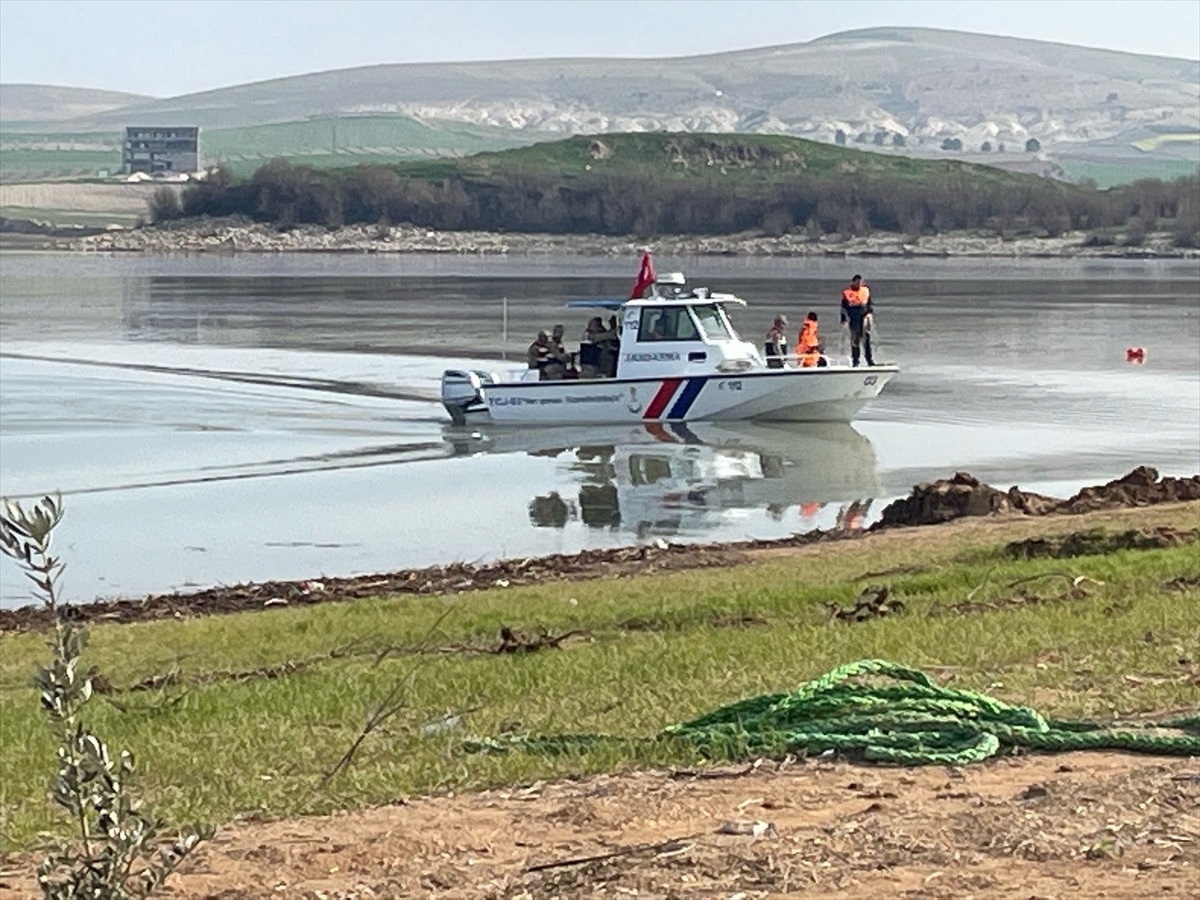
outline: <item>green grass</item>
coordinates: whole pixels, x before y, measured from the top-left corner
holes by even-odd
[[[91,723],[113,746],[131,749],[140,763],[139,787],[169,821],[276,817],[388,802],[413,794],[689,760],[662,750],[604,748],[573,756],[471,756],[459,750],[461,738],[512,729],[551,733],[596,730],[642,736],[726,702],[790,687],[848,661],[875,656],[929,669],[941,680],[1063,716],[1129,715],[1196,705],[1200,591],[1164,592],[1162,582],[1200,569],[1198,546],[1053,561],[1008,561],[1000,551],[1006,540],[1048,530],[1022,521],[1003,528],[929,529],[769,556],[740,567],[472,593],[457,598],[379,599],[188,621],[95,627],[84,658],[119,687],[175,671],[180,683],[157,691],[123,692],[90,704]],[[0,635],[0,829],[6,849],[29,847],[40,831],[61,829],[63,822],[45,799],[54,745],[27,678],[45,652],[43,635]],[[1054,570],[1101,580],[1088,598],[1013,612],[927,617],[932,603],[1009,596],[1015,579]],[[493,642],[501,623],[518,629],[587,630],[589,637],[567,648],[520,656],[406,654],[428,636],[432,646]],[[899,617],[855,625],[830,624],[824,603],[856,597],[865,573],[916,563],[925,571],[868,580],[887,583],[909,606]],[[411,677],[407,709],[366,740],[349,769],[326,786],[319,780],[354,740],[370,710],[393,686]],[[1107,517],[1116,526],[1196,523],[1196,506]],[[457,711],[465,713],[461,731],[422,737],[419,726]],[[308,666],[278,677],[221,677],[306,660]],[[717,624],[730,615],[755,616],[767,624],[733,628]],[[1094,525],[1077,519],[1055,521],[1058,532]],[[1029,585],[1050,594],[1061,578]]]

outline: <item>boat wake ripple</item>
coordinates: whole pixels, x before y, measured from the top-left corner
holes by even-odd
[[[4,358],[118,369],[182,376],[210,378],[231,382],[308,390],[418,402],[439,402],[439,396],[421,391],[407,391],[364,382],[320,378],[305,376],[168,366],[146,363],[136,363],[7,352],[0,352],[0,358]]]

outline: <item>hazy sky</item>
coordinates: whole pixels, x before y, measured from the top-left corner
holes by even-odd
[[[684,55],[805,41],[842,30],[876,26],[928,26],[1030,38],[1200,60],[1200,0],[833,0],[734,0],[540,0],[406,0],[206,0],[0,0],[0,82],[29,82],[100,88],[166,96],[302,73],[367,64],[560,56],[637,56]]]

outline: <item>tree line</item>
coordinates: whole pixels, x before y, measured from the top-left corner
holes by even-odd
[[[275,159],[244,180],[219,171],[184,191],[181,199],[157,197],[150,210],[155,221],[182,217],[243,215],[284,228],[296,225],[403,224],[440,229],[650,236],[664,234],[715,235],[751,231],[780,235],[802,229],[814,237],[823,234],[863,235],[875,231],[898,232],[913,236],[963,229],[992,229],[1004,234],[1034,232],[1054,236],[1069,230],[1121,229],[1132,243],[1162,224],[1172,229],[1179,246],[1200,246],[1200,177],[1193,175],[1170,181],[1150,179],[1104,190],[1038,178],[962,168],[908,178],[847,172],[791,173],[785,178],[674,178],[648,169],[590,173],[585,177],[515,167],[482,174],[457,172],[451,163],[425,175],[382,165],[323,170]]]

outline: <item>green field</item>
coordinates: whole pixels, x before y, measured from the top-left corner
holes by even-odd
[[[431,125],[401,116],[321,117],[299,122],[204,131],[202,135],[202,147],[205,158],[218,163],[251,163],[254,167],[272,158],[283,158],[315,165],[350,165],[360,162],[389,162],[426,156],[464,155],[527,143],[497,129],[479,129],[463,125]]]
[[[18,150],[0,149],[0,181],[33,181],[70,178],[95,178],[103,171],[112,175],[118,173],[121,167],[121,155],[119,150],[107,151],[73,150]]]
[[[465,155],[527,144],[533,139],[514,132],[457,123],[421,122],[406,116],[370,116],[322,117],[300,121],[244,127],[201,130],[201,153],[204,165],[221,165],[240,175],[249,174],[265,162],[276,157],[323,167],[352,165],[362,163],[390,164],[406,159]],[[102,170],[115,175],[121,168],[120,132],[77,133],[44,132],[15,122],[0,129],[0,180],[27,181],[49,178],[94,177]]]
[[[982,691],[1056,715],[1106,718],[1194,707],[1200,699],[1195,638],[1200,625],[1200,589],[1168,590],[1164,582],[1198,575],[1197,545],[1056,560],[1013,561],[1002,551],[1006,540],[1093,527],[1195,526],[1198,509],[1195,505],[1006,523],[978,522],[887,533],[866,539],[760,555],[747,565],[416,599],[387,598],[181,621],[95,627],[83,660],[97,667],[115,690],[91,702],[89,720],[114,748],[129,748],[139,762],[139,788],[169,822],[279,817],[397,801],[407,795],[665,763],[697,763],[694,753],[658,745],[607,746],[557,756],[526,753],[470,755],[461,748],[465,736],[593,731],[640,736],[737,699],[790,688],[848,661],[879,657],[926,669],[953,687]],[[31,846],[39,832],[62,830],[65,824],[45,798],[55,747],[29,681],[32,666],[47,655],[42,634],[1,634],[0,639],[0,831],[7,851]],[[829,620],[827,602],[849,602],[870,582],[885,584],[908,605],[901,615],[850,625]],[[524,633],[579,631],[560,648],[525,654],[491,653],[503,625]],[[403,709],[366,739],[346,770],[326,783],[322,779],[354,741],[374,707],[397,688]],[[930,616],[934,605],[999,600],[1018,594],[1015,583],[1049,601],[1008,611],[962,611]],[[1059,600],[1065,578],[1087,576],[1086,596]],[[461,716],[461,726],[447,730],[435,726],[448,715]]]
[[[1144,160],[1130,159],[1103,161],[1066,158],[1057,161],[1072,181],[1081,182],[1085,179],[1093,179],[1101,189],[1131,183],[1141,179],[1160,179],[1166,181],[1195,174],[1198,167],[1196,162],[1183,159],[1165,159],[1161,157],[1152,157]]]

